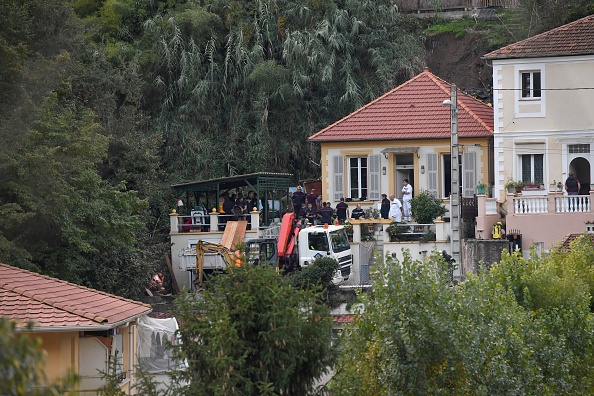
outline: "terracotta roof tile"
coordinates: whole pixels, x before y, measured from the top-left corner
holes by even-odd
[[[520,58],[586,55],[594,54],[594,14],[526,39],[522,40],[486,54],[484,57],[488,59],[503,59]]]
[[[0,315],[23,323],[34,322],[36,327],[106,326],[110,327],[142,314],[152,311],[149,305],[127,299],[28,271],[6,265],[0,263],[0,270],[2,274],[0,281]]]
[[[342,314],[344,315],[339,315],[333,316],[333,321],[336,323],[350,323],[354,322],[355,318],[355,316],[350,314]]]
[[[450,138],[450,109],[442,104],[444,100],[450,99],[451,85],[426,70],[423,72],[331,125],[311,136],[309,140],[318,142],[327,141],[356,141],[435,138]],[[488,105],[459,91],[458,96],[458,129],[460,137],[484,137],[493,135],[493,109]]]
[[[593,244],[594,242],[594,235],[581,233],[582,234],[574,233],[569,233],[571,234],[567,234],[561,242],[561,247],[565,250],[569,251],[571,243],[573,242],[580,237],[580,236],[585,235],[585,237],[590,239]]]

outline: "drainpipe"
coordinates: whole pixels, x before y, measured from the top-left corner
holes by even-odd
[[[129,377],[130,381],[129,382],[131,392],[134,385],[134,355],[136,351],[136,347],[134,349],[133,338],[134,340],[133,333],[136,327],[136,325],[132,326],[131,324],[128,328],[129,334]]]

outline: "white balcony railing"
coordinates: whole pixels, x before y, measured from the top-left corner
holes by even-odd
[[[555,199],[555,208],[557,213],[571,213],[575,212],[582,213],[587,213],[591,212],[591,203],[590,196],[586,195],[580,196],[567,196],[559,197]]]
[[[513,199],[514,210],[514,214],[527,214],[544,213],[548,213],[548,197],[519,197]]]

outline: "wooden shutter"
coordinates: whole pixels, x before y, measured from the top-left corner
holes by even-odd
[[[462,197],[473,197],[475,193],[476,181],[476,152],[466,152],[462,154],[462,170],[463,174],[462,187]]]
[[[338,201],[344,197],[344,157],[339,155],[333,157],[333,179],[334,183],[333,188],[334,201]]]
[[[368,155],[368,170],[369,174],[368,179],[368,199],[371,201],[380,201],[380,172],[381,160],[379,154]]]
[[[439,198],[438,193],[438,153],[427,153],[427,192],[437,198]]]

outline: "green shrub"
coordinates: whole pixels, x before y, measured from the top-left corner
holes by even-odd
[[[422,191],[411,200],[411,208],[413,216],[418,224],[431,224],[437,217],[445,215],[446,211],[445,207],[442,205],[440,200],[432,195],[425,191]]]

